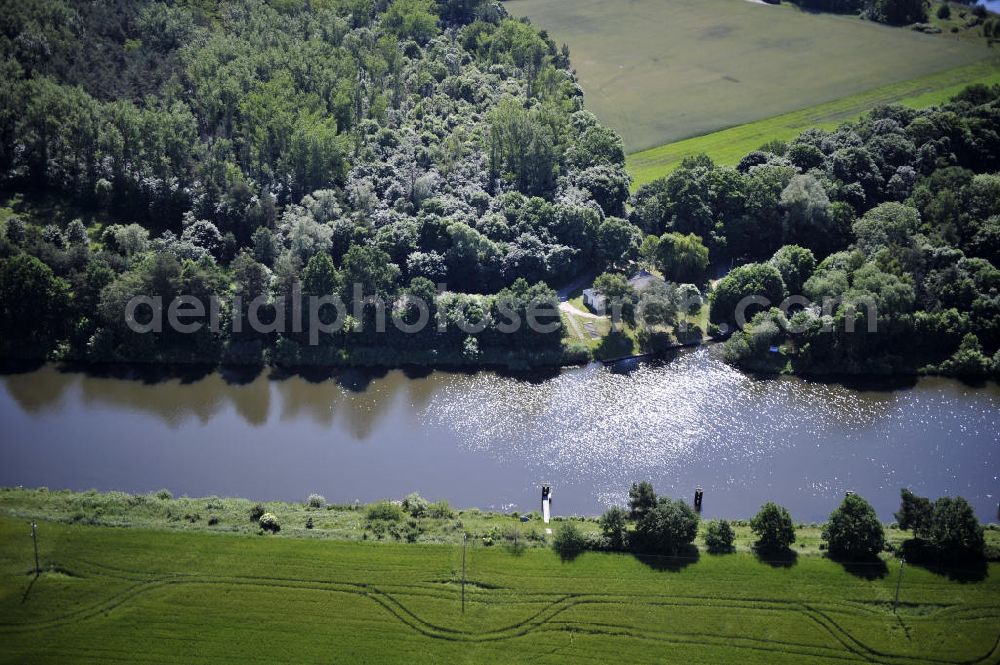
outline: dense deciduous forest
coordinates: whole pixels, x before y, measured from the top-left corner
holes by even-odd
[[[744,368],[804,372],[938,372],[984,376],[1000,369],[1000,88],[971,87],[945,106],[919,111],[892,105],[833,131],[809,130],[789,143],[771,142],[730,168],[691,158],[670,176],[641,187],[631,198],[621,139],[587,111],[565,47],[488,0],[133,1],[4,1],[0,15],[0,183],[7,198],[26,202],[29,214],[7,216],[0,239],[0,353],[8,358],[299,365],[313,363],[494,363],[525,366],[583,361],[590,356],[583,344],[564,341],[553,289],[577,275],[655,266],[680,294],[707,291],[711,274],[726,275],[711,288],[712,334],[731,333],[739,300],[756,294],[776,305],[791,294],[803,298],[783,311],[758,307],[750,324],[726,341],[726,357]],[[126,324],[126,303],[138,296],[217,298],[220,326],[140,334]],[[352,312],[340,328],[316,341],[295,324],[295,312],[277,304],[300,288],[304,296],[339,296]],[[368,299],[376,296],[404,323],[419,318],[407,295],[429,302],[431,325],[414,334],[375,325],[380,312]],[[497,324],[542,304],[554,323],[544,333],[524,326],[515,335],[497,331]],[[876,304],[877,332],[867,332],[867,308],[824,304],[830,297]],[[611,274],[597,283],[641,305],[624,280]],[[274,324],[265,332],[232,325],[255,315]],[[669,325],[678,311],[654,306],[646,311]],[[44,217],[52,207],[78,212],[78,219]],[[248,311],[254,298],[266,302],[260,312]]]
[[[746,316],[757,315],[725,344],[726,358],[747,369],[807,372],[891,373],[924,370],[965,375],[989,375],[1000,367],[1000,270],[1000,173],[1000,88],[970,87],[947,105],[922,111],[897,106],[877,108],[862,120],[830,132],[810,129],[789,143],[773,143],[745,156],[736,168],[719,167],[706,158],[689,159],[669,177],[642,187],[633,198],[630,219],[647,233],[690,232],[704,239],[715,265],[736,266],[714,287],[711,306],[712,322],[732,329],[737,303],[747,296],[763,296],[775,307],[788,296],[801,296],[801,301],[780,310],[752,307]],[[858,304],[835,304],[838,298]],[[875,330],[869,332],[869,312]]]
[[[135,334],[124,326],[123,306],[133,294],[219,296],[231,306],[231,295],[283,294],[301,280],[305,294],[339,293],[349,305],[354,282],[393,303],[405,292],[433,297],[436,282],[456,290],[437,299],[437,319],[492,320],[500,296],[525,304],[555,295],[547,286],[622,255],[638,231],[621,219],[629,185],[620,138],[583,109],[581,91],[568,67],[568,52],[526,23],[508,18],[499,5],[481,0],[155,2],[33,0],[4,3],[0,25],[3,60],[0,165],[5,190],[31,197],[54,197],[120,222],[96,228],[31,219],[8,219],[3,240],[4,354],[109,360],[186,360],[289,363],[381,356],[385,362],[446,360],[454,352],[471,361],[490,348],[563,360],[560,334],[466,335],[452,328],[440,335],[379,336],[356,320],[321,348],[305,348],[297,334]]]

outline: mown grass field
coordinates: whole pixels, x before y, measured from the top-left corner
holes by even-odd
[[[8,663],[259,663],[616,662],[643,663],[996,663],[1000,657],[1000,569],[996,565],[960,582],[915,566],[906,567],[898,613],[891,611],[899,571],[894,561],[851,569],[817,555],[814,528],[799,530],[810,543],[796,559],[767,563],[746,552],[717,556],[702,553],[680,558],[643,558],[622,554],[588,553],[564,563],[547,546],[515,551],[472,539],[466,553],[466,604],[461,612],[462,547],[457,543],[412,544],[306,538],[296,529],[265,537],[223,528],[215,534],[197,524],[156,522],[152,509],[111,516],[117,498],[78,494],[48,499],[30,491],[4,491],[0,508],[0,662]],[[81,505],[104,505],[108,513],[92,515],[120,527],[44,521],[39,526],[42,575],[35,579],[28,516],[33,512],[59,520],[68,496]],[[161,508],[181,509],[186,501],[204,504],[206,499],[163,500]],[[293,508],[267,504],[288,520]],[[132,514],[144,528],[123,528]]]
[[[629,153],[848,97],[868,90],[968,64],[991,55],[988,47],[946,35],[925,35],[910,30],[883,26],[857,17],[807,13],[789,5],[765,5],[739,0],[510,0],[504,4],[513,16],[528,16],[535,25],[548,31],[558,44],[567,43],[586,96],[586,105],[606,124],[621,132]]]
[[[880,104],[899,103],[915,108],[924,108],[945,102],[968,85],[980,83],[989,85],[1000,84],[1000,60],[986,60],[895,84],[884,86],[831,102],[660,146],[629,155],[627,159],[628,170],[633,177],[633,188],[669,174],[686,157],[701,153],[707,154],[719,164],[734,165],[746,154],[773,140],[790,140],[809,127],[832,129],[846,121],[854,120]]]

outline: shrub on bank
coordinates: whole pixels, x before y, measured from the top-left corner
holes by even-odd
[[[715,554],[730,552],[734,550],[735,533],[729,521],[722,519],[709,521],[704,539],[708,551]]]
[[[425,515],[430,503],[416,492],[413,492],[403,499],[401,507],[413,517],[421,517]]]
[[[430,503],[427,507],[426,513],[428,517],[439,519],[451,519],[455,514],[448,501],[437,501],[439,502]]]
[[[276,516],[272,513],[267,512],[262,515],[259,520],[259,524],[262,530],[267,531],[272,533],[276,533],[280,531],[280,524]]]
[[[587,542],[585,537],[576,524],[570,521],[562,523],[556,531],[553,541],[553,548],[563,561],[573,560],[587,548]]]
[[[563,351],[562,365],[583,365],[589,363],[592,359],[592,355],[588,346],[584,343],[578,340],[573,340],[565,344]]]
[[[313,493],[309,495],[307,499],[306,505],[310,508],[317,509],[323,509],[326,505],[326,499],[321,495]]]
[[[372,504],[367,508],[366,517],[371,522],[379,521],[396,522],[403,520],[403,510],[401,506],[387,501],[381,501]]]

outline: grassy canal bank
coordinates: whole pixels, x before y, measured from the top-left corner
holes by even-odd
[[[416,544],[377,541],[363,526],[373,511],[386,515],[392,506],[310,506],[269,502],[262,506],[282,524],[279,533],[260,536],[249,518],[250,501],[7,489],[0,498],[0,662],[293,662],[580,662],[584,661],[801,663],[868,662],[905,663],[996,662],[1000,624],[998,564],[963,582],[913,565],[906,568],[899,607],[893,612],[897,565],[849,568],[819,555],[817,528],[800,525],[798,556],[785,562],[763,562],[748,552],[748,531],[738,526],[738,552],[725,555],[696,554],[674,558],[588,552],[567,563],[527,533],[542,531],[540,520],[475,511],[447,513],[445,505],[428,506]],[[492,529],[517,530],[532,547],[514,548],[501,539],[488,546],[483,536]],[[29,519],[38,519],[41,575],[34,578]],[[464,613],[461,533],[472,533],[464,557]],[[593,520],[578,520],[582,530],[597,529]],[[890,539],[902,538],[900,531],[889,529]]]
[[[243,498],[174,497],[166,490],[148,494],[18,488],[0,488],[0,517],[27,523],[34,520],[71,525],[249,536],[262,534],[260,523],[252,514],[272,513],[281,528],[269,537],[321,540],[408,542],[431,544],[461,544],[464,535],[486,547],[517,544],[527,547],[549,547],[540,513],[501,512],[454,508],[445,501],[430,501],[414,494],[399,500],[349,504],[327,503],[321,496],[311,503],[308,497],[301,502],[258,502]],[[822,555],[821,523],[797,522],[795,549],[801,555]],[[586,535],[599,533],[597,516],[555,516],[553,526],[570,520]],[[754,537],[747,521],[733,520],[737,551],[750,552]],[[886,531],[886,542],[897,546],[912,535],[890,524]],[[1000,529],[990,525],[985,532],[987,546],[1000,547]],[[704,522],[695,545],[702,545]]]

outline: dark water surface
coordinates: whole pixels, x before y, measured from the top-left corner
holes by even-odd
[[[924,379],[902,388],[864,390],[791,378],[760,380],[737,372],[700,350],[658,365],[638,365],[624,372],[593,366],[531,380],[480,373],[434,373],[416,377],[397,370],[374,376],[350,372],[330,377],[231,377],[215,373],[193,378],[111,378],[61,371],[54,367],[0,377],[0,484],[143,492],[165,487],[177,494],[242,496],[263,500],[301,500],[314,491],[335,502],[397,498],[414,491],[464,507],[536,510],[540,481],[553,483],[555,513],[595,513],[611,502],[622,502],[632,480],[651,479],[659,491],[690,498],[696,485],[705,488],[705,516],[747,517],[768,498],[788,505],[797,521],[821,521],[849,488],[868,497],[887,521],[897,506],[900,486],[928,495],[961,494],[973,502],[982,520],[996,520],[1000,490],[1000,389],[994,383],[978,388],[945,379]]]

